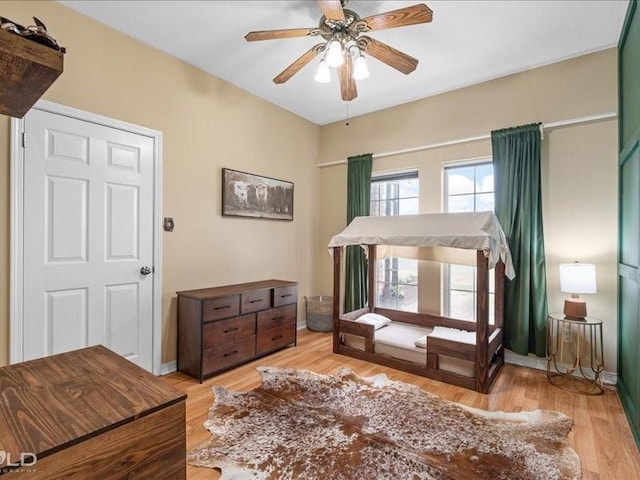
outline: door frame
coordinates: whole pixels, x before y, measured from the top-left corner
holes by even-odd
[[[161,372],[162,335],[162,143],[162,132],[44,100],[40,100],[31,108],[152,138],[153,142],[153,160],[154,168],[153,191],[153,265],[154,269],[152,295],[152,373],[158,376]],[[22,145],[22,135],[24,131],[24,120],[11,117],[10,166],[10,343],[10,363],[22,362],[23,356],[23,346],[24,334],[22,321],[24,292],[23,278],[24,200],[24,149]]]

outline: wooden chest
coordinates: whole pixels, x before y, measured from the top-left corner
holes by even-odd
[[[79,480],[144,479],[186,479],[185,394],[101,345],[75,351],[0,368],[0,479],[39,480],[75,479]]]
[[[178,292],[178,369],[197,377],[202,382],[205,377],[285,347],[296,342],[297,306],[298,293],[297,283],[279,280],[268,280],[258,282]]]

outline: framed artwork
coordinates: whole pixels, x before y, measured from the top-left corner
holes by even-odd
[[[293,215],[294,183],[230,169],[222,168],[222,216],[236,216],[293,221]]]

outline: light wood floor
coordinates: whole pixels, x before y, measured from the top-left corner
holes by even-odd
[[[162,378],[187,393],[187,450],[191,449],[208,439],[209,434],[202,426],[213,400],[211,389],[212,385],[221,385],[232,390],[251,390],[261,383],[255,367],[259,365],[279,366],[309,369],[319,373],[333,373],[346,364],[360,375],[367,376],[384,372],[392,379],[414,384],[441,397],[473,407],[496,411],[514,411],[544,409],[560,411],[573,418],[576,425],[569,436],[569,441],[582,460],[583,480],[625,480],[640,479],[640,454],[635,444],[616,392],[611,386],[601,396],[587,396],[562,390],[549,384],[543,371],[510,365],[504,367],[490,394],[485,395],[407,373],[332,353],[331,334],[299,330],[298,346],[289,348],[209,379],[201,385],[197,380],[182,373],[175,373]],[[187,466],[187,480],[220,479],[219,473],[212,469]]]

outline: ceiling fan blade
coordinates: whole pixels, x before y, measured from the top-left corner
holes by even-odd
[[[302,29],[288,29],[276,30],[254,31],[250,32],[244,37],[246,41],[258,41],[276,39],[291,38],[309,36],[318,35],[320,31],[316,28],[306,28]]]
[[[297,59],[277,76],[273,80],[274,83],[279,84],[285,83],[287,81],[320,53],[324,50],[324,43],[320,43],[310,49]]]
[[[367,31],[378,30],[401,27],[411,25],[431,22],[433,17],[433,12],[424,4],[419,4],[408,7],[375,15],[361,19],[358,23],[367,25],[359,28],[363,31]]]
[[[382,42],[376,40],[367,36],[361,36],[358,40],[358,44],[359,48],[380,61],[405,74],[409,74],[415,70],[418,64],[418,60]]]
[[[316,0],[322,12],[327,19],[345,21],[345,17],[341,1],[339,0]]]
[[[351,101],[357,97],[357,91],[355,79],[353,77],[353,67],[351,55],[346,55],[345,61],[344,61],[339,70],[340,83],[342,99],[345,101]]]

